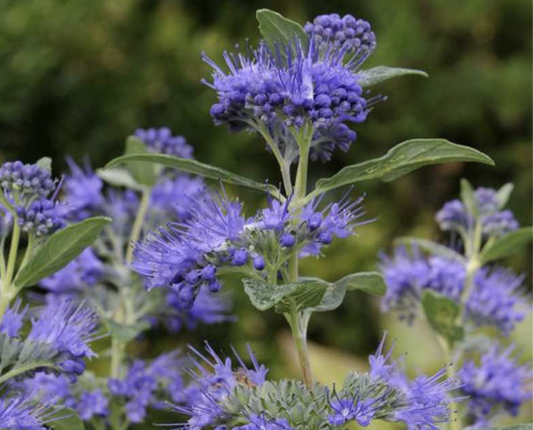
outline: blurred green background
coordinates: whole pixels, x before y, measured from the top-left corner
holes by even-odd
[[[307,1],[109,0],[0,0],[0,161],[20,158],[29,163],[43,156],[52,156],[57,172],[65,167],[64,157],[68,153],[78,159],[88,154],[96,167],[122,152],[124,139],[138,127],[169,125],[176,134],[183,134],[195,146],[196,158],[258,180],[280,181],[275,164],[256,135],[230,134],[225,127],[214,127],[208,112],[215,94],[199,80],[210,75],[210,70],[200,59],[201,50],[220,62],[222,52],[249,38],[254,44],[258,39],[255,9],[268,7],[302,23],[321,13],[349,13],[370,21],[378,39],[378,47],[366,66],[385,65],[425,69],[431,79],[409,77],[385,83],[377,90],[388,97],[357,130],[360,136],[348,154],[337,153],[331,163],[314,165],[311,171],[313,179],[332,174],[342,166],[380,156],[396,143],[415,137],[441,137],[480,149],[494,158],[497,167],[469,164],[451,164],[424,168],[392,183],[362,182],[354,192],[367,192],[366,207],[370,217],[377,217],[376,223],[360,228],[358,236],[331,246],[327,259],[304,262],[304,273],[334,280],[354,271],[375,269],[379,251],[391,249],[394,237],[410,235],[443,240],[433,220],[435,211],[446,201],[457,196],[460,177],[466,177],[476,186],[499,186],[512,181],[517,186],[510,204],[521,224],[531,224],[531,183],[532,6],[530,0],[413,0]],[[364,365],[364,357],[374,349],[385,328],[398,339],[397,354],[409,351],[408,369],[432,371],[443,364],[442,355],[425,326],[405,327],[392,316],[380,315],[378,301],[354,292],[337,312],[315,316],[310,329],[315,366],[321,380],[338,380],[343,368]],[[172,340],[162,334],[156,338],[157,349],[166,349],[185,338],[196,343],[207,337],[221,348],[232,342],[240,349],[249,340],[263,362],[271,365],[273,377],[295,374],[295,363],[282,316],[254,311],[234,280],[235,311],[240,323],[208,328]],[[514,338],[531,359],[531,319],[521,325]],[[526,251],[507,262],[516,270],[527,272],[527,285],[531,282],[531,251]],[[256,194],[245,192],[241,194],[251,212],[259,202]],[[140,343],[141,354],[154,346]],[[525,410],[522,420],[532,413]]]

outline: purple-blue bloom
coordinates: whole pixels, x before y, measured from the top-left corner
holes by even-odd
[[[197,356],[192,358],[196,366],[192,373],[194,380],[192,384],[183,390],[180,399],[177,395],[174,400],[185,405],[175,405],[175,410],[191,417],[187,423],[190,429],[200,429],[206,426],[214,425],[226,415],[218,403],[233,393],[234,389],[239,385],[250,386],[260,386],[265,382],[268,369],[258,363],[249,346],[248,351],[253,367],[249,369],[234,349],[234,354],[237,361],[238,368],[234,368],[234,364],[229,357],[223,359],[216,353],[210,345],[205,343],[206,355],[191,347],[191,351]]]
[[[297,153],[293,135],[289,130],[299,130],[306,124],[311,124],[313,128],[311,155],[313,159],[329,160],[337,147],[345,152],[356,138],[356,133],[348,127],[347,123],[359,123],[365,120],[372,104],[381,98],[367,99],[360,84],[358,68],[375,47],[375,38],[368,23],[348,15],[338,21],[344,28],[337,28],[337,22],[331,22],[331,28],[324,28],[319,24],[307,28],[310,34],[308,48],[304,47],[302,41],[296,39],[287,45],[278,44],[273,50],[263,41],[257,50],[248,49],[246,54],[223,54],[229,71],[225,71],[204,54],[204,59],[214,70],[212,83],[203,82],[217,92],[218,101],[210,109],[216,125],[227,123],[233,132],[248,128],[269,136],[291,160]],[[317,17],[317,22],[333,21],[330,16]]]
[[[293,430],[293,429],[284,418],[278,419],[270,419],[264,415],[253,415],[248,418],[250,422],[248,424],[233,428],[236,430]]]
[[[369,425],[376,412],[382,405],[379,401],[371,398],[364,400],[360,400],[356,394],[353,398],[349,398],[337,399],[330,402],[330,406],[333,412],[328,418],[329,423],[333,425],[341,425],[351,421],[355,421],[361,426],[365,427]]]
[[[103,182],[94,172],[89,162],[86,160],[83,167],[77,165],[71,157],[67,157],[67,162],[71,171],[66,177],[64,183],[64,187],[66,194],[66,200],[70,209],[68,216],[75,221],[80,221],[91,216],[98,215],[102,213],[104,205]]]
[[[160,128],[138,129],[135,132],[135,136],[142,140],[151,151],[164,154],[176,156],[183,158],[193,158],[193,147],[187,143],[186,139],[182,136],[173,136],[171,130],[167,127],[162,127]]]
[[[357,19],[350,15],[346,15],[342,18],[337,14],[318,15],[311,24],[309,21],[304,28],[309,37],[316,37],[317,43],[327,49],[330,45],[347,50],[349,52],[357,51],[363,57],[368,56],[373,52],[376,46],[376,38],[368,22],[361,19]]]
[[[451,379],[446,379],[446,369],[442,369],[430,377],[422,375],[410,381],[401,370],[398,363],[390,360],[393,346],[386,355],[383,355],[385,336],[384,336],[375,354],[369,357],[370,367],[370,375],[373,379],[382,381],[402,393],[404,406],[392,413],[391,420],[405,422],[409,430],[438,429],[436,424],[448,422],[450,418],[449,403],[454,400],[452,392],[460,386],[458,381]]]
[[[39,199],[30,203],[28,207],[18,206],[16,208],[18,219],[18,223],[22,230],[27,233],[32,233],[39,237],[52,233],[66,225],[65,216],[68,212],[68,208],[61,204],[48,199]]]
[[[511,356],[513,350],[512,346],[502,351],[495,345],[486,353],[482,355],[479,363],[470,360],[464,363],[460,376],[462,384],[461,391],[468,396],[468,412],[473,420],[476,427],[489,427],[490,420],[498,411],[503,410],[512,415],[518,414],[521,405],[531,399],[533,395],[531,388],[533,374],[530,363],[521,365]]]
[[[0,185],[5,193],[12,198],[14,205],[20,205],[25,207],[35,199],[46,198],[55,188],[55,182],[51,176],[51,172],[43,168],[36,164],[24,164],[19,161],[7,162],[0,166]]]
[[[4,333],[10,337],[18,337],[21,329],[23,325],[23,322],[28,310],[28,305],[22,308],[21,307],[21,301],[19,297],[15,302],[10,305],[5,312],[0,322],[0,333]]]
[[[31,400],[31,394],[26,392],[18,392],[14,393],[10,391],[9,395],[3,394],[0,398],[0,428],[3,430],[46,430],[45,425],[53,421],[52,414],[53,411],[49,403],[45,402],[36,403]]]
[[[40,284],[49,291],[56,294],[73,294],[82,292],[84,288],[93,286],[104,276],[104,266],[91,248],[87,248],[75,259],[62,269],[50,276],[40,281]]]
[[[480,187],[475,190],[474,197],[481,224],[482,233],[486,236],[502,236],[519,228],[519,224],[510,210],[501,210],[501,203],[497,197],[497,191],[493,189]],[[473,216],[469,214],[464,205],[460,200],[453,200],[444,204],[443,208],[436,214],[436,220],[442,230],[447,231],[456,231],[463,235],[471,234],[475,223]]]
[[[154,360],[149,364],[142,360],[135,360],[128,369],[124,378],[118,379],[108,379],[108,388],[112,395],[124,399],[126,412],[129,421],[133,423],[138,423],[143,421],[146,415],[146,411],[148,407],[159,407],[161,403],[158,397],[164,389],[168,390],[170,394],[183,388],[182,384],[181,369],[182,362],[179,358],[176,352],[166,354],[162,355]]]
[[[500,268],[481,268],[474,277],[472,287],[467,297],[463,297],[466,280],[466,269],[460,261],[437,256],[424,257],[416,248],[411,256],[403,247],[398,247],[393,258],[382,255],[381,270],[388,288],[382,303],[382,309],[387,312],[394,309],[399,311],[401,316],[413,321],[423,289],[431,289],[457,302],[464,301],[466,321],[477,326],[492,325],[498,328],[504,335],[508,335],[525,316],[527,311],[526,299],[519,292],[525,277],[515,275],[512,271]]]
[[[27,339],[37,342],[42,342],[51,346],[56,353],[58,364],[62,371],[73,380],[85,370],[84,358],[90,358],[96,355],[89,346],[90,342],[95,339],[98,318],[95,312],[84,304],[77,305],[67,298],[63,300],[51,302],[44,307],[37,318],[32,319],[32,327]]]

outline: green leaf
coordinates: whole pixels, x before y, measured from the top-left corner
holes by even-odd
[[[119,168],[114,169],[110,170],[96,169],[96,175],[109,184],[116,187],[125,187],[129,189],[140,191],[143,189],[143,186],[136,181],[132,175],[128,170]]]
[[[111,319],[107,318],[102,318],[102,320],[114,338],[125,344],[129,343],[137,337],[141,333],[147,330],[151,327],[149,321],[142,321],[133,325],[128,325],[120,324]]]
[[[432,254],[444,257],[450,259],[463,262],[465,261],[464,257],[460,254],[450,248],[435,242],[429,240],[416,238],[405,237],[401,237],[396,239],[394,243],[401,244],[411,245],[412,247],[416,247]]]
[[[461,199],[468,213],[475,217],[478,215],[478,208],[474,190],[472,186],[469,181],[465,179],[461,179]]]
[[[383,66],[379,66],[370,69],[364,70],[360,72],[360,77],[358,83],[363,87],[369,87],[390,79],[402,76],[409,75],[415,75],[422,76],[427,78],[428,74],[421,70],[412,69],[404,68],[400,68]]]
[[[39,247],[35,253],[23,267],[18,272],[14,282],[15,285],[20,288],[30,285],[34,285],[40,280],[56,272],[64,267],[72,260],[82,253],[84,249],[91,245],[96,239],[105,226],[111,222],[111,218],[101,217],[94,217],[69,226],[55,233],[45,241],[43,245]]]
[[[261,9],[256,12],[256,17],[259,24],[259,31],[274,52],[276,51],[276,45],[286,45],[291,43],[294,47],[295,37],[300,41],[305,52],[308,46],[308,37],[303,28],[297,23],[284,17],[279,13],[266,9]]]
[[[498,190],[496,198],[499,203],[499,209],[503,209],[507,204],[514,189],[514,184],[510,183],[507,183]]]
[[[57,430],[85,430],[84,424],[80,417],[74,410],[68,409],[61,409],[53,415],[61,419],[54,420],[48,424],[52,429]]]
[[[51,172],[52,168],[52,159],[48,157],[44,157],[40,159],[39,159],[36,164],[41,168],[49,172]]]
[[[383,296],[386,292],[386,285],[383,276],[377,272],[360,272],[358,273],[350,274],[339,280],[334,284],[344,286],[347,291],[354,291],[359,290],[374,295]]]
[[[151,187],[157,182],[160,171],[156,166],[136,161],[128,161],[126,164],[134,179],[139,183],[146,186]],[[125,155],[144,154],[146,155],[151,153],[144,142],[135,136],[130,136],[126,142],[126,146]]]
[[[491,158],[476,149],[452,143],[443,139],[415,139],[401,143],[393,148],[383,157],[358,164],[345,167],[336,174],[329,178],[320,179],[316,185],[316,189],[308,196],[308,200],[320,194],[339,187],[371,179],[381,179],[387,183],[423,166],[441,163],[466,161],[477,162],[492,165],[494,164]]]
[[[286,296],[291,293],[297,288],[298,284],[292,284],[278,285],[270,284],[266,282],[247,278],[243,279],[244,289],[246,293],[249,297],[253,305],[258,309],[262,311],[268,310],[277,304]]]
[[[296,311],[301,311],[314,308],[320,305],[324,297],[329,286],[329,283],[317,278],[301,278],[299,282],[291,284],[296,286],[293,291],[285,296],[276,306],[276,312],[281,313],[286,313],[290,312],[292,306],[296,306]]]
[[[442,295],[430,290],[425,290],[422,294],[422,306],[427,320],[431,327],[439,334],[446,339],[450,347],[456,342],[462,340],[464,336],[464,329],[456,324],[458,318],[460,313],[460,308],[458,304],[452,300]]]
[[[264,192],[268,189],[274,197],[280,198],[280,192],[275,186],[260,183],[217,167],[212,166],[193,160],[162,154],[148,153],[146,154],[135,154],[127,155],[116,158],[108,163],[103,169],[106,170],[116,167],[126,162],[135,161],[146,163],[155,163],[180,170],[186,172],[199,175],[208,178],[222,181],[227,183],[241,186],[255,190]]]
[[[515,253],[528,244],[533,238],[533,227],[524,227],[509,233],[502,237],[488,244],[488,248],[483,250],[480,257],[482,264],[484,264],[498,259],[507,257]]]
[[[334,284],[329,283],[326,290],[321,302],[316,306],[312,308],[312,311],[317,312],[325,312],[334,310],[338,308],[343,302],[345,297],[346,291],[346,285],[344,284],[332,283]]]

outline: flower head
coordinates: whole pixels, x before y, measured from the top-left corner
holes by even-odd
[[[18,160],[14,162],[7,162],[0,166],[0,185],[5,193],[11,196],[16,205],[26,206],[36,199],[47,197],[55,188],[55,182],[52,178],[49,170],[43,168],[37,164],[24,164]]]
[[[67,157],[67,162],[71,172],[65,177],[64,187],[66,195],[66,200],[70,209],[68,216],[76,221],[82,220],[91,216],[101,214],[104,205],[103,182],[94,172],[89,162],[86,160],[83,167],[77,165],[71,157]]]
[[[7,430],[46,430],[45,425],[53,421],[51,414],[53,412],[49,403],[36,403],[31,401],[31,393],[23,392],[11,393],[5,394],[0,398],[0,428]]]
[[[21,300],[17,299],[13,304],[9,306],[0,321],[0,333],[4,333],[13,338],[18,337],[21,329],[23,325],[23,322],[28,310],[28,305],[22,308],[21,307]]]
[[[84,358],[96,356],[88,344],[95,339],[98,318],[93,310],[82,304],[76,306],[69,298],[59,301],[55,301],[46,305],[38,317],[32,320],[32,327],[27,339],[49,345],[55,351],[59,366],[64,373],[70,376],[73,380],[85,370]]]
[[[167,127],[162,127],[160,128],[138,129],[135,132],[135,136],[142,140],[151,151],[164,154],[177,156],[183,158],[192,158],[193,152],[193,147],[189,145],[183,136],[173,136],[171,130]]]
[[[329,160],[333,151],[338,147],[345,152],[356,138],[356,133],[348,127],[348,123],[359,123],[364,121],[372,105],[381,98],[367,98],[359,82],[360,77],[358,68],[375,47],[375,37],[368,23],[348,15],[343,18],[334,15],[317,17],[314,23],[306,26],[309,36],[309,43],[296,39],[287,45],[279,44],[273,48],[262,42],[257,50],[248,49],[246,54],[224,54],[228,73],[204,54],[204,59],[214,70],[212,83],[205,83],[217,92],[218,101],[210,109],[216,125],[227,123],[232,131],[250,129],[269,134],[289,159],[293,160],[298,152],[293,133],[308,126],[312,127],[311,140],[311,155],[313,159]]]
[[[488,426],[490,418],[501,409],[512,415],[517,414],[522,404],[532,398],[531,386],[533,375],[530,364],[520,365],[511,355],[513,346],[501,351],[496,345],[482,356],[478,364],[470,360],[465,363],[459,377],[463,384],[461,388],[462,392],[468,396],[468,412],[474,419],[477,426]]]

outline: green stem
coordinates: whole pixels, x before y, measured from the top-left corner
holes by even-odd
[[[135,243],[139,240],[141,232],[144,219],[148,210],[151,196],[152,190],[151,188],[145,188],[142,192],[141,202],[133,225],[126,254],[126,262],[128,265],[132,263],[133,259],[133,255]]]
[[[13,231],[11,240],[11,244],[8,259],[7,268],[5,276],[2,280],[3,285],[6,286],[11,284],[14,274],[17,257],[21,231],[18,222],[18,218],[13,218]]]
[[[311,388],[313,384],[313,378],[307,346],[307,320],[297,310],[296,306],[292,306],[289,321],[292,332],[292,335],[296,349],[302,374],[303,380],[307,387]]]
[[[286,316],[291,326],[292,334],[295,345],[304,382],[310,388],[313,383],[313,378],[307,346],[307,328],[308,320],[297,309],[294,304],[291,308],[291,314]],[[298,143],[299,149],[299,160],[294,190],[294,199],[293,204],[298,205],[300,201],[304,199],[306,194],[310,143],[310,137],[304,134]],[[289,282],[297,282],[299,279],[299,267],[298,252],[290,258],[288,265]]]
[[[277,161],[279,165],[286,194],[289,196],[292,194],[292,183],[290,173],[290,168],[285,161],[278,147],[270,135],[268,131],[263,125],[256,127],[269,146]]]
[[[113,336],[111,347],[111,354],[110,377],[116,379],[120,378],[120,371],[121,369],[125,351],[125,344],[114,337]]]
[[[32,362],[15,368],[4,374],[0,378],[0,386],[5,382],[17,376],[30,371],[34,370],[38,368],[46,368],[57,369],[52,363],[45,361],[40,362]]]
[[[443,351],[446,360],[447,372],[447,379],[452,380],[456,379],[457,374],[456,369],[456,363],[453,356],[453,352],[446,339],[437,334],[437,339]],[[459,413],[458,406],[457,402],[451,401],[449,405],[450,419],[449,426],[449,430],[462,430],[462,422],[461,417]]]

